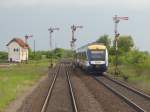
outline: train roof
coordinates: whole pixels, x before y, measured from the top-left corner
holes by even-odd
[[[76,52],[82,52],[87,50],[88,49],[94,49],[92,50],[97,49],[102,49],[100,50],[106,49],[106,46],[102,43],[91,43],[89,44],[88,44],[77,49]]]

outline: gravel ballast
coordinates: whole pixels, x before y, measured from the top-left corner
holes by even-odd
[[[100,103],[101,106],[104,111],[105,112],[137,112],[133,109],[121,99],[106,88],[102,85],[100,84],[96,81],[89,75],[87,73],[80,71],[82,70],[77,69],[76,71],[76,75],[79,77],[89,90],[94,96],[96,100]]]
[[[71,73],[71,79],[73,87],[73,88],[75,95],[76,99],[79,112],[103,112],[101,105],[96,99],[95,97],[88,88],[83,82],[77,75],[73,73],[72,75]]]
[[[73,112],[72,102],[71,101],[71,97],[69,92],[69,88],[66,75],[65,72],[65,65],[62,65],[58,74],[55,84],[53,88],[53,90],[51,94],[51,97],[50,97],[48,105],[47,110],[46,112]]]

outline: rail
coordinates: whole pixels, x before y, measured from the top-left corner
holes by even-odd
[[[68,81],[69,88],[72,101],[72,104],[74,112],[78,112],[77,104],[73,90],[72,84],[70,78],[69,70],[67,68],[66,73],[66,74]]]
[[[128,104],[138,112],[146,112],[144,109],[139,106],[129,99],[117,91],[107,84],[100,80],[96,77],[93,77],[97,82],[103,85],[115,94],[121,98]]]

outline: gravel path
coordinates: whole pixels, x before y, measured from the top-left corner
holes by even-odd
[[[134,110],[127,104],[117,96],[110,91],[102,85],[101,85],[92,78],[91,76],[87,75],[83,72],[79,70],[78,71],[77,69],[76,74],[82,81],[82,83],[84,83],[89,90],[94,96],[95,98],[100,104],[104,111],[105,112],[137,112]]]

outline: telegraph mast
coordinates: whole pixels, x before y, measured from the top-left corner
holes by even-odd
[[[50,35],[50,43],[49,41],[50,49],[50,50],[52,54],[52,34],[56,29],[58,32],[59,28],[54,28],[50,27],[48,30]],[[50,66],[51,67],[53,67],[53,56],[51,54]]]
[[[118,31],[118,25],[121,19],[122,20],[127,20],[130,18],[126,17],[118,17],[116,14],[113,18],[113,20],[115,24],[114,30],[115,36],[114,42],[115,44],[115,74],[118,75],[119,74],[118,67],[118,45],[119,35],[120,35]]]

